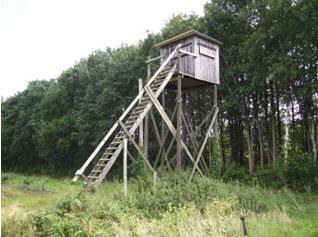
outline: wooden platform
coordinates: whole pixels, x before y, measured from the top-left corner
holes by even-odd
[[[177,89],[177,76],[179,75],[183,76],[183,77],[181,81],[182,90],[190,90],[203,89],[210,86],[213,86],[214,84],[203,80],[199,80],[190,75],[182,73],[183,74],[175,74],[168,84],[166,88],[166,89],[175,90]]]

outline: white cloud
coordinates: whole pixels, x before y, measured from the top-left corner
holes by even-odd
[[[1,0],[1,6],[0,65],[1,95],[7,97],[26,88],[28,82],[37,79],[46,79],[55,78],[64,70],[71,66],[77,61],[86,56],[94,50],[107,48],[105,46],[118,47],[123,43],[132,44],[145,37],[147,30],[158,32],[172,15],[178,13],[190,13],[203,14],[203,6],[206,0],[127,0],[46,0]]]

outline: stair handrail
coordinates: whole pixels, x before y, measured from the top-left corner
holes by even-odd
[[[80,175],[81,177],[88,166],[96,156],[97,154],[120,124],[117,121],[108,132],[93,152],[85,162],[81,168],[77,170],[73,179],[71,180],[76,181],[77,181],[79,177]],[[181,44],[179,44],[172,52],[163,63],[156,72],[150,79],[144,87],[146,86],[150,86],[150,85],[156,78],[160,73],[166,66],[175,55],[175,54],[179,53],[180,47],[181,49]],[[119,121],[122,121],[127,115],[133,107],[139,100],[145,92],[144,88],[143,88],[127,108],[124,112],[119,119]]]

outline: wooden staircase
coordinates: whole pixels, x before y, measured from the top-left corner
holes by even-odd
[[[87,178],[93,183],[99,184],[107,174],[118,155],[122,149],[123,139],[128,137],[123,128],[121,128],[105,151],[92,170]],[[134,108],[123,124],[128,131],[133,134],[140,124],[150,109],[152,104],[151,100],[146,92],[144,92],[139,104]],[[153,92],[159,96],[167,83],[173,75],[175,68],[168,67],[162,70],[150,86]],[[164,80],[166,82],[163,87]]]
[[[153,103],[148,94],[150,92],[153,100],[153,97],[158,98],[176,72],[177,70],[175,62],[175,58],[182,52],[187,53],[181,50],[181,45],[178,45],[165,60],[154,74],[124,112],[119,119],[108,132],[93,152],[80,169],[76,171],[73,181],[75,181],[80,177],[96,187],[99,185],[108,173],[122,150],[124,145],[124,139],[128,139],[133,140],[134,134],[141,123],[152,107]],[[100,151],[104,146],[106,147],[104,152],[93,167],[88,176],[84,174],[85,171],[96,157]],[[147,160],[144,161],[149,165]],[[107,148],[105,144],[108,144]]]

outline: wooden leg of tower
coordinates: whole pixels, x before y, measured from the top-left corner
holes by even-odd
[[[146,115],[145,120],[144,135],[144,154],[147,160],[148,159],[149,159],[148,155],[148,151],[149,137],[149,117],[150,116]]]
[[[163,109],[160,103],[156,97],[154,93],[151,89],[150,86],[146,86],[145,89],[145,90],[159,113],[164,120],[168,128],[174,137],[176,137],[176,129],[166,113]],[[186,151],[187,155],[192,162],[195,163],[195,160],[189,150],[185,143],[181,140],[181,144],[183,149]],[[196,168],[200,174],[200,175],[204,175],[203,174],[200,168],[196,166]]]
[[[127,155],[128,153],[127,140],[125,137],[124,141],[123,158],[123,175],[124,189],[124,193],[126,197],[127,195],[128,190],[127,185]]]
[[[143,150],[144,139],[143,128],[143,122],[141,122],[139,126],[139,145],[142,150]],[[139,79],[139,93],[143,88],[143,84],[142,79]],[[141,98],[140,97],[139,103],[141,102]]]
[[[148,152],[149,136],[149,112],[145,117],[144,122],[145,120],[144,131],[144,154],[147,160],[148,158],[149,160],[148,154],[149,156]],[[148,63],[147,66],[147,83],[150,80],[151,76],[151,63]],[[150,60],[150,56],[147,56],[148,60]]]
[[[217,141],[218,146],[219,144],[219,127],[218,120],[216,119],[213,129],[214,132],[213,139],[216,139]],[[213,106],[214,108],[218,108],[218,100],[217,85],[214,85],[213,98]],[[218,168],[222,169],[223,165],[223,159],[220,157],[212,157],[212,159],[218,158],[220,162],[220,167]],[[219,148],[220,150],[220,147]]]
[[[181,100],[181,76],[178,76],[177,81],[177,99],[176,101],[178,106],[177,113],[177,124],[176,139],[177,143],[176,160],[176,173],[179,175],[181,171],[181,131],[181,111],[182,107]]]
[[[161,133],[162,147],[159,149],[162,150],[161,158],[162,164],[167,158],[164,145],[165,129],[165,124],[163,119],[162,118],[161,127]],[[165,91],[163,91],[162,94],[162,106],[165,111]]]

